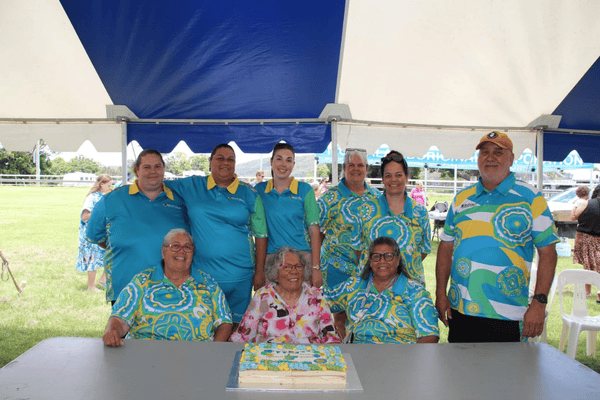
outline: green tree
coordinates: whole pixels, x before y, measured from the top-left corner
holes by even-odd
[[[330,173],[330,167],[329,169],[328,165],[319,165],[317,168],[317,176],[323,178],[324,178],[328,177]]]
[[[410,173],[411,180],[412,179],[420,179],[421,174],[423,169],[418,167],[412,167]]]
[[[195,155],[189,158],[189,160],[191,167],[192,170],[203,171],[208,174],[209,168],[209,160],[207,156],[205,155],[201,155],[199,156]]]
[[[165,162],[165,171],[178,175],[185,171],[192,169],[191,164],[187,157],[184,153],[179,152],[163,158]]]
[[[73,172],[80,172],[91,173],[97,175],[104,172],[104,167],[100,163],[93,160],[84,157],[80,157],[72,159],[68,162],[58,156],[53,162],[51,167],[49,171],[51,175],[62,175]]]
[[[0,151],[0,174],[36,174],[36,167],[33,158],[32,152],[15,152],[5,150],[3,147]],[[46,153],[40,153],[40,171],[42,175],[49,174],[51,164]]]

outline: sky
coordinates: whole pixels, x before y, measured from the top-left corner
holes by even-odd
[[[105,166],[121,166],[121,152],[98,152],[90,141],[85,141],[78,150],[77,152],[65,152],[57,153],[55,157],[60,157],[67,161],[79,155],[89,158],[101,163]],[[234,142],[230,143],[236,153],[236,159],[237,163],[242,163],[261,158],[261,154],[244,154]],[[128,160],[134,160],[143,149],[134,141],[127,146],[127,156]],[[190,156],[195,155],[183,141],[174,148],[172,153],[176,153],[180,152]],[[263,160],[268,160],[271,156],[268,154],[262,154]],[[199,153],[199,155],[205,153]]]

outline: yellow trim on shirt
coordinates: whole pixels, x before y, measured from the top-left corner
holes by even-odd
[[[293,177],[292,176],[292,180],[290,184],[289,189],[292,193],[297,195],[298,193],[298,186],[299,184],[297,180]],[[268,181],[265,189],[265,193],[269,193],[274,187],[273,179],[272,179]]]
[[[137,184],[137,180],[130,185],[129,186],[129,195],[134,195],[141,191],[140,190]],[[174,196],[172,190],[167,187],[166,187],[163,182],[163,190],[166,194],[166,195],[170,200],[174,201]]]
[[[238,174],[234,174],[234,180],[227,188],[227,189],[231,194],[235,194],[237,190],[239,185],[239,181],[237,175]],[[208,176],[207,183],[207,189],[210,190],[216,186],[217,185],[212,175],[212,174]]]

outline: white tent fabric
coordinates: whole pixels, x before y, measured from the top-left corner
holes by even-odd
[[[551,114],[600,55],[600,4],[592,1],[553,0],[455,0],[451,1],[417,0],[347,0],[335,103],[348,105],[352,117],[337,124],[337,143],[342,147],[363,147],[374,151],[382,144],[402,150],[406,156],[420,156],[432,145],[438,146],[446,157],[467,158],[481,136],[490,130],[506,128],[515,143],[516,152],[535,147],[535,132],[524,129],[539,116]],[[93,135],[82,128],[81,135],[71,135],[72,127],[62,123],[50,128],[13,127],[17,119],[106,118],[106,105],[113,104],[58,0],[3,0],[0,4],[0,47],[7,56],[0,59],[0,100],[0,142],[10,149],[28,149],[38,139],[53,132],[51,148],[56,151],[70,150]],[[99,140],[122,147],[118,125],[100,125],[106,134]],[[95,146],[104,146],[97,140],[92,140]]]

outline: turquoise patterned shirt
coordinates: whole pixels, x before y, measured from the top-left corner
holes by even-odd
[[[390,237],[396,240],[399,246],[402,258],[411,279],[418,281],[425,287],[424,269],[422,259],[422,254],[429,254],[431,250],[431,232],[428,212],[424,206],[413,201],[410,196],[406,196],[405,206],[402,214],[396,215],[391,211],[384,193],[373,205],[377,211],[375,217],[364,221],[362,235],[366,253],[361,258],[366,261],[370,244],[377,238],[383,236]]]
[[[351,277],[345,282],[333,288],[323,288],[324,295],[330,303],[332,313],[345,312],[348,317],[345,330],[354,332],[354,343],[414,343],[420,338],[428,336],[439,336],[438,315],[429,293],[423,286],[401,274],[393,287],[385,290],[380,294],[374,285],[369,285],[373,275],[368,281],[358,277]],[[361,310],[364,314],[361,319]]]
[[[117,317],[123,320],[130,326],[129,337],[136,339],[175,340],[195,340],[208,341],[213,340],[216,329],[222,324],[231,324],[232,320],[229,308],[223,293],[215,281],[208,275],[203,272],[192,269],[191,277],[178,288],[165,277],[162,266],[156,266],[136,275],[133,279],[122,291],[113,307],[111,317]]]
[[[537,189],[519,180],[511,173],[500,185],[490,192],[480,182],[459,192],[451,204],[441,238],[444,241],[454,241],[450,286],[448,296],[452,308],[465,315],[508,320],[522,320],[528,305],[530,271],[535,247],[544,247],[558,242],[553,220],[545,199]]]
[[[321,270],[324,271],[329,268],[336,268],[350,276],[360,275],[364,263],[356,257],[355,250],[364,253],[365,247],[361,240],[361,232],[363,221],[372,218],[374,214],[374,200],[382,195],[379,191],[365,184],[366,189],[362,196],[356,194],[346,187],[344,178],[337,186],[330,189],[319,198],[318,203],[320,211],[320,228],[324,235],[321,252]]]

